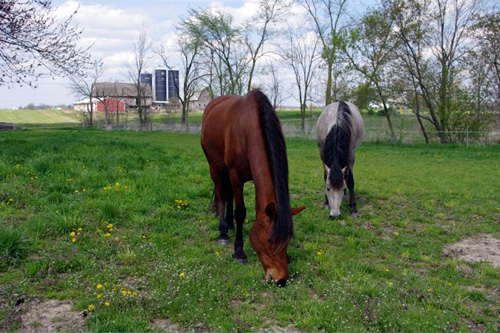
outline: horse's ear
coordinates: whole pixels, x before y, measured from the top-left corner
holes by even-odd
[[[330,172],[330,169],[325,163],[324,167],[327,174],[327,176]]]
[[[265,211],[266,214],[269,218],[274,219],[276,215],[276,206],[274,202],[271,202],[266,206]]]
[[[304,206],[300,206],[298,207],[292,208],[292,214],[293,216],[298,214],[307,208]]]

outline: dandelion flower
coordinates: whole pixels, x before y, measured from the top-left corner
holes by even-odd
[[[78,189],[75,189],[74,193],[75,192],[77,195],[79,193]]]
[[[107,308],[108,306],[109,308],[110,304],[109,302],[105,302],[104,304]]]
[[[71,242],[72,241],[74,244],[76,242],[76,238],[72,238]]]
[[[184,277],[186,274],[183,272],[182,271],[179,275],[179,277]]]
[[[110,234],[109,232],[105,234],[106,237],[110,237],[111,236],[111,232]]]
[[[91,305],[88,305],[88,311],[92,312],[93,311],[95,310],[95,306],[93,304],[89,304]]]
[[[110,229],[113,227],[113,223],[112,225],[111,223],[106,226],[109,230]]]
[[[137,292],[133,292],[133,295],[136,296],[139,294]]]
[[[319,256],[323,254],[322,251],[319,251],[315,253],[318,255]]]
[[[99,289],[103,288],[103,285],[101,284],[97,284],[96,288]]]
[[[96,296],[98,299],[101,298],[101,294],[97,294]]]
[[[82,231],[83,229],[82,228],[78,228],[78,231]]]
[[[393,284],[393,282],[389,281],[386,283],[390,286],[394,285]]]
[[[127,295],[127,291],[126,290],[122,290],[122,295],[125,296]]]
[[[70,236],[74,237],[75,236],[75,232],[72,232],[71,231]]]
[[[15,200],[13,198],[9,198],[9,202],[13,202]]]

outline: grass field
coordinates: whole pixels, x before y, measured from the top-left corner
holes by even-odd
[[[249,223],[245,224],[245,249],[250,263],[244,266],[232,259],[232,247],[216,245],[218,220],[208,212],[212,186],[207,164],[199,145],[199,136],[186,134],[56,130],[0,133],[0,331],[14,331],[22,327],[22,318],[35,300],[70,300],[75,313],[91,308],[84,324],[88,331],[146,331],[178,327],[188,330],[240,331],[275,330],[279,327],[312,331],[498,331],[500,319],[500,269],[485,263],[468,263],[443,255],[445,246],[472,235],[487,234],[500,237],[499,146],[474,147],[446,146],[403,146],[364,144],[358,149],[355,173],[360,218],[355,220],[348,216],[345,201],[342,220],[331,220],[321,204],[324,198],[321,169],[315,141],[302,139],[287,140],[292,205],[304,205],[308,208],[295,218],[295,236],[289,245],[291,279],[284,289],[265,283],[262,267],[248,241],[247,234],[254,215],[253,186],[247,183],[246,196]]]
[[[0,122],[15,123],[19,125],[48,124],[76,124],[80,122],[80,120],[75,112],[71,111],[53,110],[0,110]]]

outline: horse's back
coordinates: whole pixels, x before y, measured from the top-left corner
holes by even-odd
[[[255,118],[258,122],[258,116],[256,107],[244,96],[229,95],[219,97],[211,101],[207,106],[205,110],[202,123],[201,144],[210,164],[214,164],[220,168],[229,168],[234,161],[234,156],[245,156],[247,148],[245,142],[248,135],[249,128],[255,127]]]
[[[331,129],[338,121],[339,102],[335,102],[326,106],[318,119],[316,126],[316,134],[318,145],[322,147],[328,134]],[[359,110],[355,105],[349,102],[344,102],[349,106],[352,130],[351,143],[351,148],[356,148],[361,142],[364,136],[365,129],[363,120]]]

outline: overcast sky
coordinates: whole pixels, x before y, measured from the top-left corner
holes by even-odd
[[[175,27],[182,17],[186,17],[188,8],[216,8],[232,13],[237,23],[249,18],[257,10],[259,0],[233,0],[229,1],[205,0],[187,0],[183,1],[173,0],[90,0],[70,1],[54,0],[53,4],[57,9],[57,14],[64,18],[68,17],[75,9],[80,8],[72,21],[85,30],[80,41],[80,45],[93,45],[91,49],[92,57],[96,59],[102,58],[106,68],[105,79],[113,81],[126,81],[125,75],[127,64],[133,60],[133,49],[132,44],[143,24],[148,26],[152,38],[156,44],[163,45],[168,49],[173,50],[175,41]],[[9,89],[5,87],[0,87],[0,108],[16,108],[30,103],[41,104],[71,104],[78,99],[70,90],[67,79],[61,78],[41,78],[36,89],[26,87]],[[151,65],[150,71],[161,64],[155,60]],[[375,0],[365,0],[364,2],[372,2]]]

